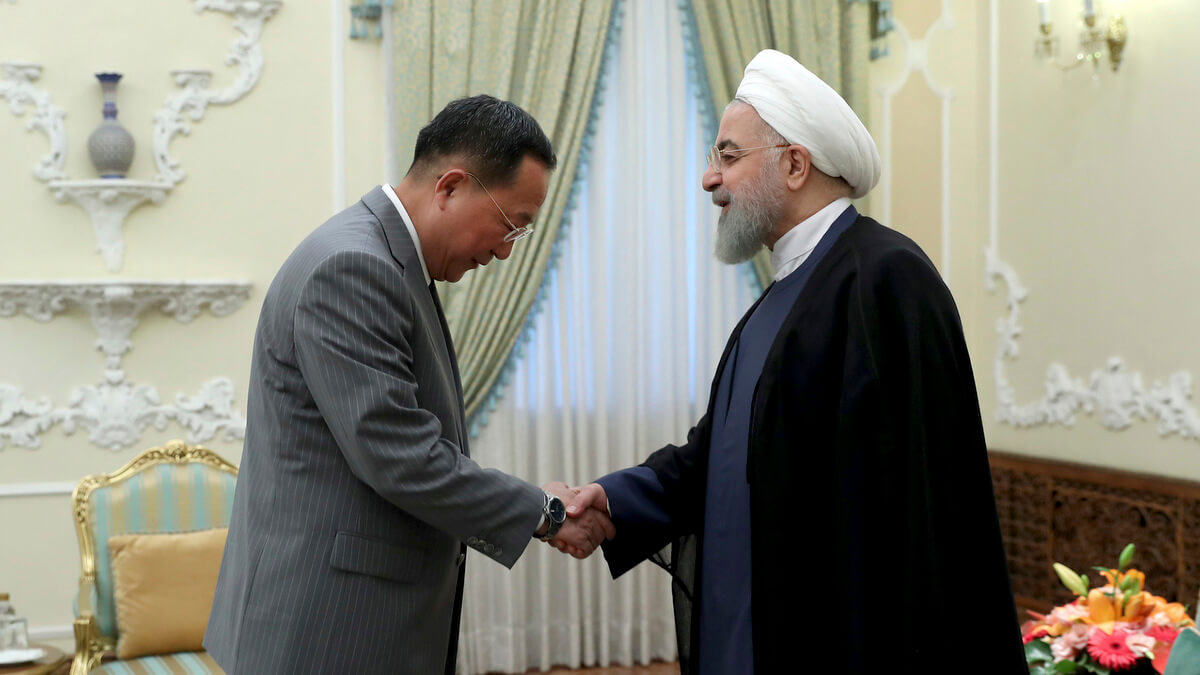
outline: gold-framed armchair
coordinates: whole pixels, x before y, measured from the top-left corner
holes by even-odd
[[[115,653],[120,632],[114,598],[113,572],[109,553],[109,537],[128,534],[181,533],[228,527],[238,468],[206,448],[172,440],[165,445],[146,450],[115,472],[84,477],[72,495],[72,511],[80,549],[81,569],[74,626],[75,653],[70,672],[74,675],[110,670],[100,662],[105,655]],[[146,657],[134,672],[222,672],[204,651]],[[122,673],[130,670],[117,663],[113,663]]]

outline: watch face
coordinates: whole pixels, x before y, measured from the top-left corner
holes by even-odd
[[[566,517],[565,507],[561,499],[555,498],[550,500],[550,503],[548,509],[548,515],[550,519],[557,523],[563,523]]]

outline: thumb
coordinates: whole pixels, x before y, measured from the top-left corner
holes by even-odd
[[[576,517],[583,514],[589,507],[598,509],[607,512],[608,506],[606,494],[602,486],[596,483],[591,483],[581,488],[579,492],[575,497],[567,508],[568,515],[572,517]]]

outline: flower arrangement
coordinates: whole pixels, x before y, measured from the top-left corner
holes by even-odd
[[[1095,567],[1106,583],[1096,588],[1089,588],[1088,576],[1078,574],[1061,563],[1055,563],[1054,568],[1063,584],[1078,596],[1073,602],[1056,607],[1047,615],[1029,612],[1033,619],[1022,626],[1022,634],[1031,675],[1109,675],[1122,672],[1163,672],[1173,643],[1180,630],[1194,623],[1181,603],[1167,601],[1144,590],[1145,573],[1129,567],[1135,550],[1134,544],[1128,544],[1120,555],[1117,568]]]

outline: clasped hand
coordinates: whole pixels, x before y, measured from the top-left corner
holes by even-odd
[[[549,545],[580,560],[590,556],[601,543],[616,536],[615,529],[608,515],[606,496],[602,487],[594,483],[581,487],[571,487],[559,480],[544,485],[543,489],[559,497],[566,507],[568,517],[554,538],[549,541]]]

